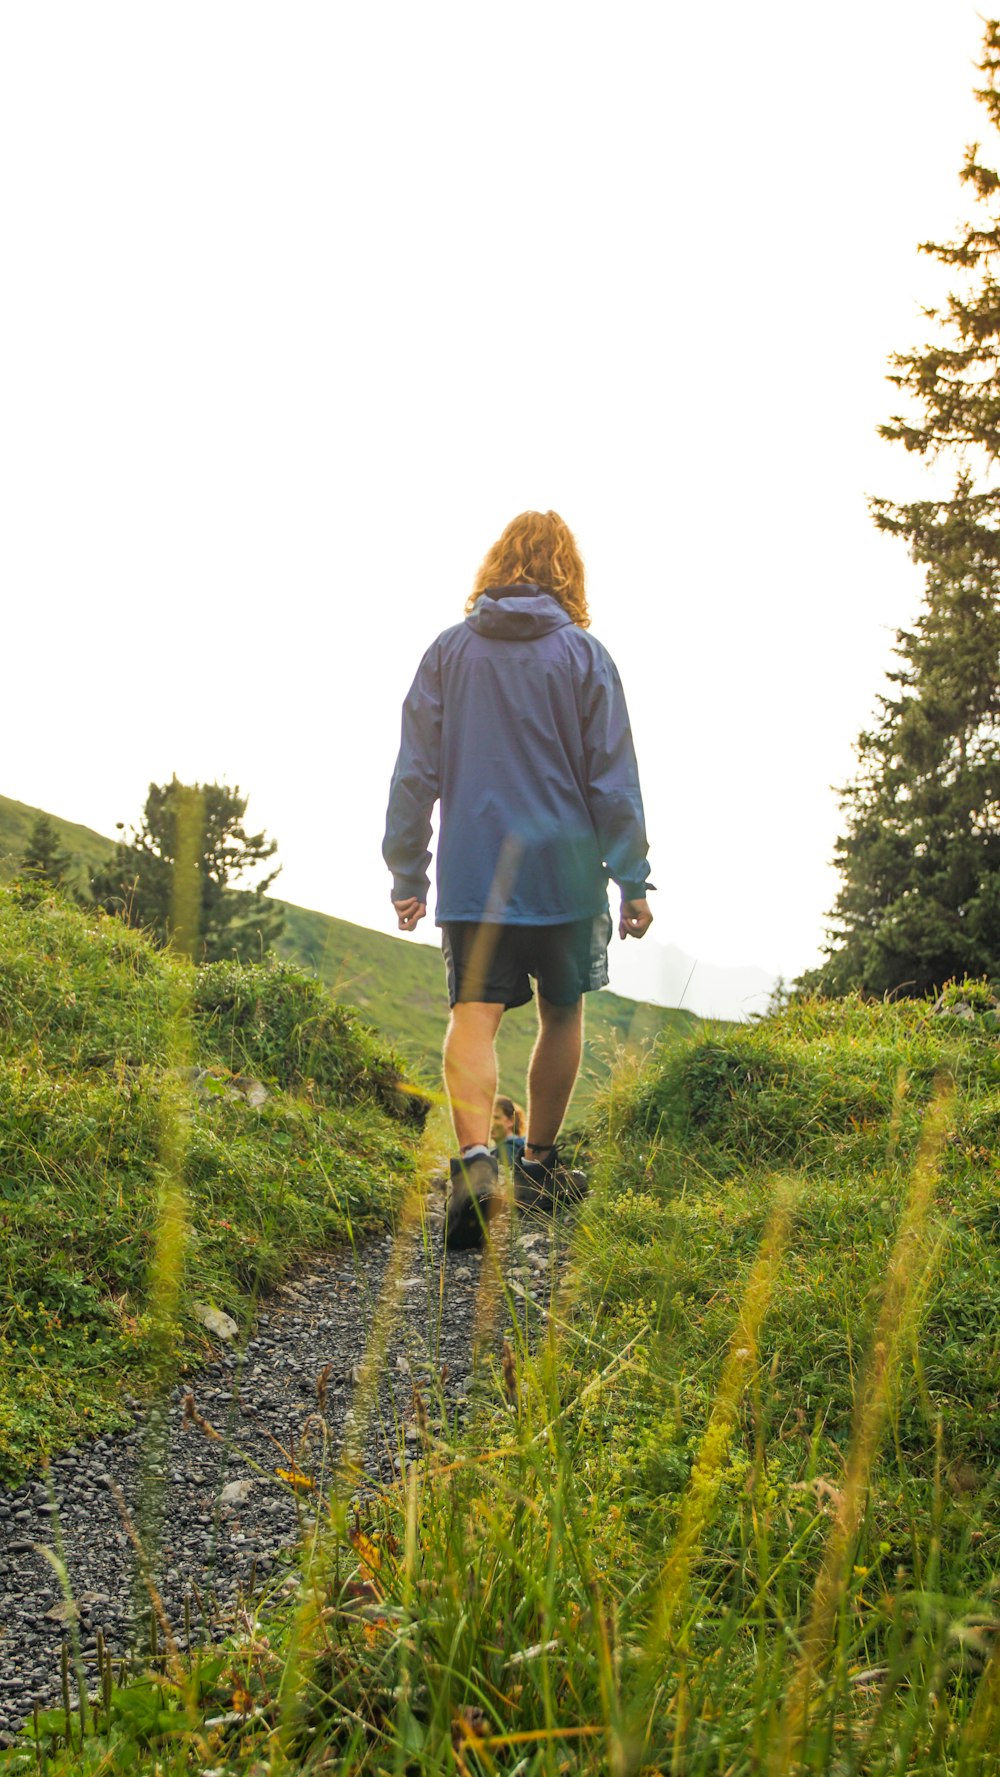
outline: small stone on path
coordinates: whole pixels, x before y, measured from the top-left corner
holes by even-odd
[[[231,1316],[206,1304],[194,1302],[191,1307],[192,1314],[207,1330],[223,1341],[230,1341],[239,1334],[239,1325]]]

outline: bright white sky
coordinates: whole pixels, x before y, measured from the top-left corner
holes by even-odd
[[[865,494],[906,497],[919,471],[874,431],[895,405],[884,376],[888,354],[923,341],[920,309],[940,288],[916,242],[949,235],[966,205],[957,176],[965,143],[989,129],[971,94],[982,29],[975,0],[845,0],[833,10],[788,0],[691,5],[563,0],[405,4],[31,4],[0,17],[0,220],[5,260],[0,375],[3,792],[105,831],[138,816],[149,780],[224,778],[252,792],[250,818],[279,837],[286,897],[370,925],[394,930],[379,846],[401,700],[425,645],[459,615],[477,562],[518,510],[555,506],[575,529],[588,566],[594,629],[619,662],[633,717],[651,834],[658,938],[715,963],[755,963],[792,976],[814,959],[836,883],[828,862],[839,822],[830,784],[844,779],[889,659],[893,630],[915,617],[922,583],[901,546],[873,531]]]

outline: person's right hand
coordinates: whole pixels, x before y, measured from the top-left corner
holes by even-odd
[[[415,896],[399,901],[394,901],[393,905],[397,913],[399,929],[406,932],[411,932],[415,929],[416,925],[426,914],[426,903],[419,902]]]
[[[642,939],[654,919],[646,898],[627,901],[622,900],[619,933],[621,939],[631,936],[637,939]]]

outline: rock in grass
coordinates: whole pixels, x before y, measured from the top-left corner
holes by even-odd
[[[45,1613],[46,1619],[59,1623],[68,1623],[76,1620],[79,1614],[76,1604],[70,1600],[62,1600]]]
[[[200,1302],[193,1302],[191,1308],[192,1314],[207,1330],[222,1341],[229,1341],[236,1337],[239,1331],[238,1323],[230,1316],[222,1311]]]
[[[253,1479],[240,1479],[229,1483],[222,1488],[220,1495],[220,1504],[228,1506],[243,1503],[249,1496],[254,1484]]]

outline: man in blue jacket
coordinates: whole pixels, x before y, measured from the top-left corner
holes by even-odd
[[[460,1152],[452,1162],[446,1238],[453,1247],[479,1244],[504,1195],[489,1140],[497,1078],[494,1042],[504,1009],[527,1003],[537,981],[539,1028],[527,1082],[528,1122],[525,1155],[514,1171],[518,1203],[545,1208],[586,1188],[584,1179],[560,1163],[556,1142],[582,1058],[582,993],[606,985],[611,921],[606,893],[609,876],[621,890],[620,936],[641,938],[649,928],[647,843],[635,756],[621,683],[610,655],[589,632],[583,568],[572,534],[557,514],[528,512],[511,523],[483,561],[463,622],[443,632],[425,653],[404,704],[401,746],[391,784],[383,853],[393,877],[392,897],[401,931],[413,931],[426,912],[432,809],[440,801],[436,921],[442,927],[451,1016],[444,1048],[444,1075]]]

